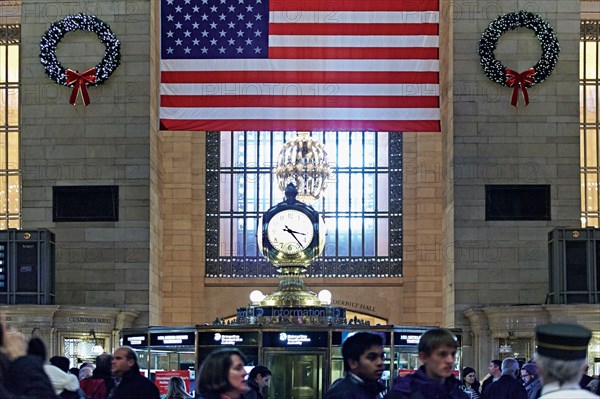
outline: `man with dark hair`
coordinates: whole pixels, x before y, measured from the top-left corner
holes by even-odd
[[[370,399],[381,398],[381,393],[384,388],[379,382],[384,369],[384,360],[385,356],[382,336],[372,333],[358,332],[346,339],[342,346],[342,354],[344,361],[344,365],[345,377],[335,381],[326,394],[325,399]]]
[[[436,328],[427,331],[421,336],[418,347],[420,360],[423,364],[415,373],[396,379],[391,390],[385,398],[389,399],[468,399],[468,395],[459,388],[459,380],[453,375],[455,359],[458,345],[456,338],[450,331],[440,328]]]
[[[251,389],[250,391],[244,394],[244,399],[263,399],[264,397],[261,392],[263,388],[267,387],[271,378],[272,373],[271,373],[270,369],[265,366],[261,365],[257,365],[250,371],[248,379],[248,385]]]
[[[498,359],[493,359],[490,363],[488,367],[488,377],[483,380],[481,387],[481,393],[483,393],[489,385],[498,380],[502,374],[501,367],[502,361]]]
[[[160,399],[159,390],[149,379],[141,375],[137,360],[137,356],[131,347],[124,346],[119,348],[114,352],[112,362],[112,368],[115,378],[115,385],[109,395],[109,399]]]
[[[523,385],[517,379],[517,374],[519,374],[519,362],[515,359],[510,357],[503,360],[501,364],[501,375],[498,380],[490,385],[486,389],[482,394],[482,399],[527,399],[527,392]]]

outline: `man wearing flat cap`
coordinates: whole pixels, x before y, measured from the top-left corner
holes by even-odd
[[[543,385],[541,399],[575,399],[598,398],[598,396],[580,388],[579,384],[586,362],[586,356],[588,344],[591,338],[591,332],[584,327],[576,324],[565,324],[557,323],[553,324],[538,325],[536,329],[537,349],[535,356],[536,366]]]

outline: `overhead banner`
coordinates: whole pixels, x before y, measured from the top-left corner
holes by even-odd
[[[161,0],[160,124],[162,130],[326,130],[432,132],[440,132],[439,85],[439,0],[404,1],[390,0],[305,0],[299,1],[277,0],[205,0],[201,1]]]

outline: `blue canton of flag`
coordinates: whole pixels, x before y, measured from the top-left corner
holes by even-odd
[[[167,0],[162,2],[161,13],[162,30],[161,35],[161,49],[162,59],[209,59],[268,58],[268,39],[269,7],[268,0]]]

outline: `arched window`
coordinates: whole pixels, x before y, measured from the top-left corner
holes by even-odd
[[[325,195],[312,205],[325,217],[328,232],[324,253],[308,269],[308,277],[397,277],[402,275],[402,137],[400,133],[377,132],[312,132],[310,136],[324,144],[332,172]],[[206,277],[272,277],[277,274],[259,252],[256,241],[256,232],[259,216],[272,206],[283,200],[283,194],[279,191],[273,170],[280,150],[284,143],[296,137],[295,132],[251,131],[207,132],[207,163],[206,204],[207,208],[206,245]]]

